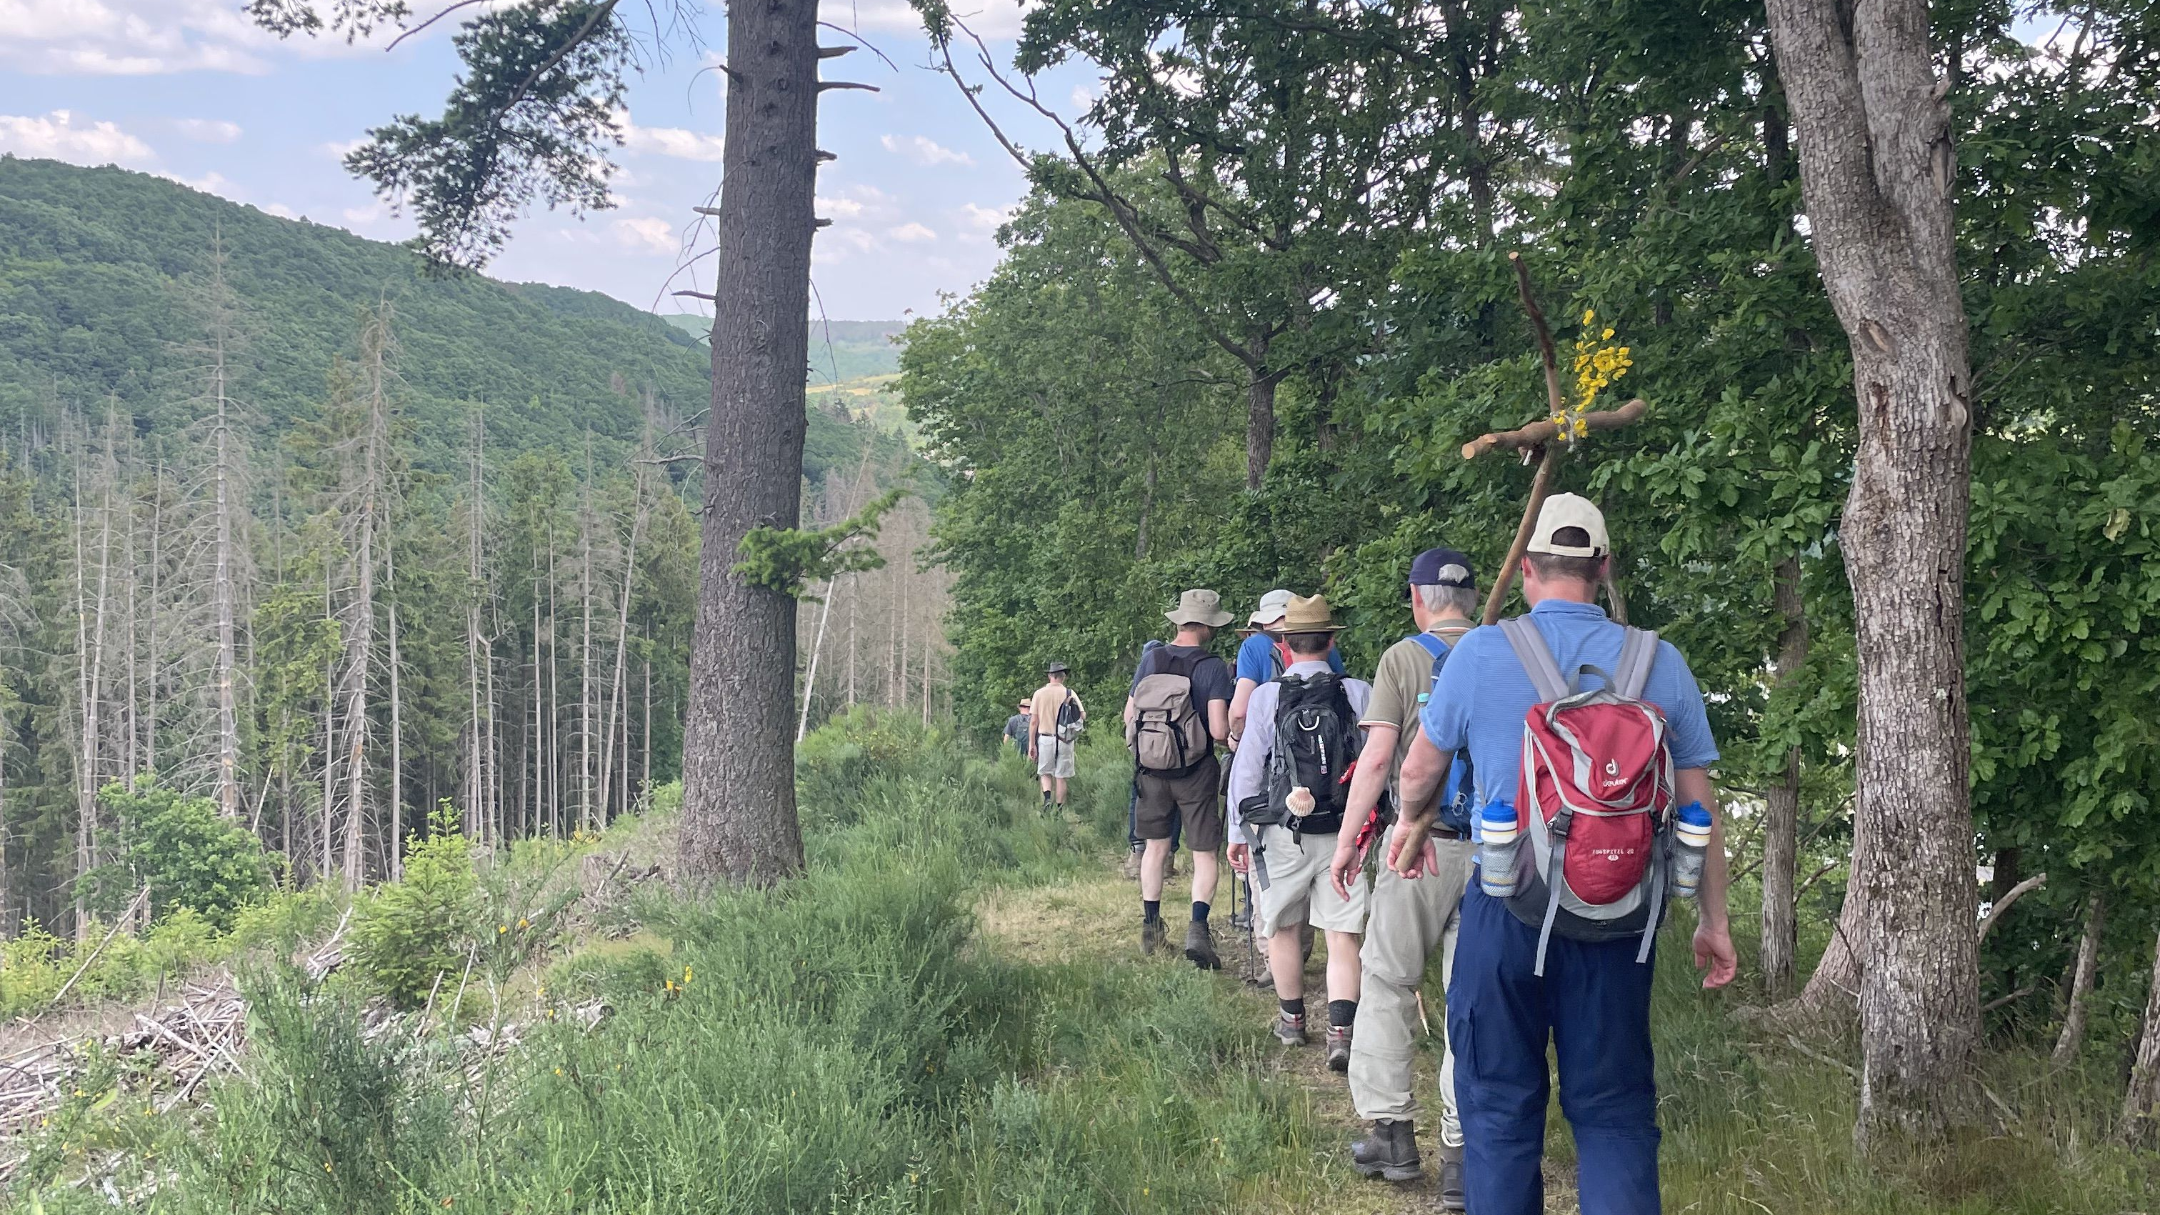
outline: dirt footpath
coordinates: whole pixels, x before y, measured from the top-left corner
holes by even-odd
[[[1068,961],[1085,957],[1099,957],[1105,965],[1188,965],[1174,947],[1152,959],[1142,959],[1138,950],[1137,885],[1119,875],[1113,860],[1106,859],[1102,868],[1065,884],[989,892],[976,908],[984,942],[1010,956],[1032,962]],[[1348,1144],[1362,1132],[1343,1076],[1326,1071],[1317,1035],[1312,1046],[1276,1050],[1271,1064],[1276,1074],[1291,1077],[1307,1089],[1321,1118],[1339,1129],[1339,1150],[1347,1156]],[[1375,1181],[1345,1189],[1330,1215],[1420,1215],[1441,1210],[1437,1196],[1431,1123],[1420,1123],[1421,1148],[1426,1160],[1425,1178],[1401,1187]],[[1250,1009],[1255,1037],[1266,1034],[1276,1010],[1272,991],[1245,984],[1232,976],[1243,961],[1243,945],[1227,927],[1227,897],[1217,903],[1216,940],[1226,966],[1218,981],[1238,988]],[[1547,1168],[1548,1215],[1577,1215],[1572,1176]],[[1421,1051],[1417,1063],[1417,1090],[1428,1101],[1436,1083],[1436,1055]],[[1318,945],[1308,967],[1308,993],[1324,992],[1325,942]]]

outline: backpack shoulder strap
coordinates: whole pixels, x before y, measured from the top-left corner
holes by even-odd
[[[1528,617],[1515,617],[1502,620],[1499,625],[1541,700],[1548,702],[1561,699],[1569,695],[1569,685],[1562,676],[1552,655],[1535,625]]]
[[[1435,660],[1439,660],[1448,652],[1449,643],[1428,632],[1420,632],[1412,635],[1409,639],[1415,642]]]
[[[1658,635],[1654,631],[1630,627],[1626,627],[1621,653],[1614,672],[1613,688],[1621,695],[1631,699],[1641,699],[1658,652]]]

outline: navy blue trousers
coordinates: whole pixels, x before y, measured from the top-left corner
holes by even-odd
[[[1652,964],[1636,962],[1639,940],[1585,943],[1553,937],[1542,980],[1533,974],[1538,932],[1483,892],[1474,878],[1465,897],[1447,1003],[1447,1028],[1455,1059],[1456,1096],[1466,1143],[1465,1171],[1468,1209],[1475,1215],[1540,1215],[1544,1210],[1541,1168],[1550,1085],[1547,1062],[1548,1038],[1557,1058],[1562,1110],[1577,1146],[1581,1215],[1656,1215],[1661,1210],[1656,1166],[1659,1141],[1649,1021]]]

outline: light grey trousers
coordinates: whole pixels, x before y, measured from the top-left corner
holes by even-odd
[[[1357,1113],[1365,1120],[1410,1120],[1417,1116],[1412,1074],[1419,1023],[1417,995],[1430,955],[1439,948],[1444,984],[1452,967],[1462,897],[1471,874],[1476,845],[1464,840],[1436,840],[1438,870],[1414,880],[1405,879],[1381,863],[1368,902],[1369,915],[1361,948],[1362,989],[1356,1017],[1348,1079]],[[1464,1143],[1454,1091],[1454,1061],[1451,1047],[1444,1050],[1439,1077],[1440,1141],[1444,1148],[1457,1149]],[[1436,1008],[1429,1019],[1444,1034],[1445,1019]],[[1375,844],[1384,860],[1387,840]]]

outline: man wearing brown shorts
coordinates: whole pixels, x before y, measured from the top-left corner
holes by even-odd
[[[1173,814],[1181,815],[1185,840],[1192,853],[1191,914],[1184,946],[1185,957],[1204,970],[1221,966],[1207,921],[1218,880],[1218,854],[1226,839],[1220,792],[1221,769],[1213,748],[1227,736],[1229,703],[1235,691],[1228,666],[1208,649],[1217,629],[1232,619],[1213,590],[1184,591],[1177,608],[1164,614],[1178,629],[1170,643],[1147,652],[1137,668],[1125,712],[1128,741],[1136,753],[1136,833],[1144,843],[1140,878],[1143,908],[1142,952],[1153,955],[1167,937],[1161,914],[1165,864],[1170,852]]]

